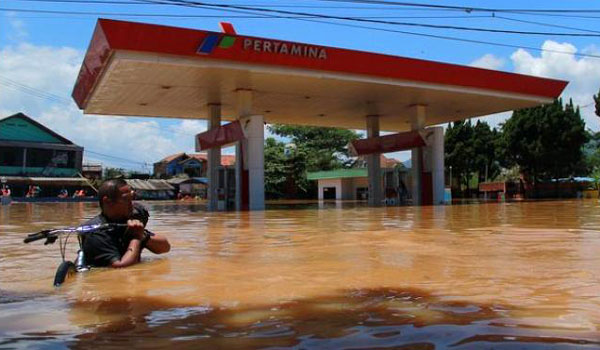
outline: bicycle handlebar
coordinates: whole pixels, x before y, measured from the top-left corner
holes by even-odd
[[[39,233],[30,234],[24,239],[24,243],[28,243],[48,237],[48,233],[46,229],[45,231],[37,232]]]
[[[127,224],[111,223],[103,223],[105,224],[85,225],[76,227],[72,227],[60,229],[56,229],[44,230],[37,233],[30,234],[24,239],[24,243],[28,243],[39,240],[43,239],[47,239],[46,244],[50,244],[54,243],[60,234],[71,233],[76,233],[79,235],[83,235],[87,234],[92,233],[99,230],[112,227],[127,227]],[[145,231],[151,233],[149,234],[154,235],[153,233],[145,229]]]

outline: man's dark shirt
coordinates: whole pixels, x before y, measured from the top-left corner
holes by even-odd
[[[110,227],[108,228],[99,230],[84,236],[83,242],[82,246],[87,264],[91,266],[101,267],[110,266],[115,262],[120,260],[127,250],[130,243],[133,238],[130,234],[126,233],[126,227]],[[141,221],[145,226],[148,220],[149,213],[141,204],[134,203],[134,210],[131,219],[136,219]],[[91,225],[108,223],[110,222],[102,213],[88,221],[83,225]]]

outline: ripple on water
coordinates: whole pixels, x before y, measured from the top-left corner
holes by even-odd
[[[0,347],[62,347],[87,349],[102,344],[103,348],[171,347],[174,340],[178,349],[440,349],[523,348],[527,349],[600,348],[600,299],[596,297],[600,245],[598,203],[572,202],[469,205],[428,208],[371,208],[328,205],[322,210],[312,203],[312,209],[268,210],[262,213],[206,213],[201,205],[149,202],[152,230],[168,236],[174,249],[158,262],[145,255],[143,264],[131,269],[102,271],[84,276],[54,292],[50,286],[59,256],[56,247],[22,245],[22,234],[50,226],[70,226],[82,217],[92,217],[97,211],[96,206],[16,206],[2,213],[0,256],[0,286],[11,289],[0,293]],[[32,291],[43,290],[42,295],[20,293],[15,290]]]

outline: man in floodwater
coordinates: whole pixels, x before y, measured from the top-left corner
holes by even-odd
[[[133,202],[134,193],[126,182],[122,179],[106,180],[100,187],[98,193],[101,213],[86,223],[88,225],[111,223],[127,225],[111,227],[97,231],[86,236],[83,241],[83,249],[87,263],[92,266],[120,268],[139,263],[142,250],[146,248],[157,255],[170,251],[170,245],[167,239],[160,235],[153,235],[144,229],[149,217],[148,211],[142,206]]]

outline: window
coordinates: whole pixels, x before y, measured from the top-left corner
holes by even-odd
[[[53,150],[31,148],[27,150],[26,163],[27,167],[44,167],[49,166],[52,160],[53,156]]]
[[[0,166],[22,166],[23,148],[11,147],[0,147]]]

